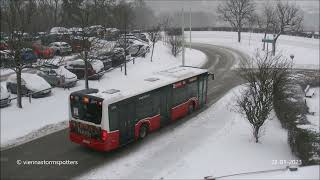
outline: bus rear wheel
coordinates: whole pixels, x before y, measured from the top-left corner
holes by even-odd
[[[188,114],[192,114],[194,110],[194,105],[192,104],[190,104],[188,108]]]
[[[143,139],[147,136],[148,132],[148,126],[145,124],[141,126],[139,132],[139,139]]]

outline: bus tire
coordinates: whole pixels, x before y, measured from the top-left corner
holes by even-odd
[[[142,124],[144,125],[141,125],[139,132],[139,139],[143,139],[147,136],[148,132],[148,126],[146,124]]]

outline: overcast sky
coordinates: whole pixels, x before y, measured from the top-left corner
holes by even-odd
[[[218,4],[223,2],[223,0],[145,0],[146,4],[154,10],[155,14],[160,14],[164,13],[181,11],[181,8],[184,7],[188,12],[191,7],[191,11],[196,11],[209,12],[215,15],[216,8]],[[319,29],[319,0],[280,0],[285,2],[289,1],[290,3],[294,3],[300,7],[304,12],[304,25],[306,30],[310,30]],[[255,0],[257,7],[258,12],[267,1],[265,0]],[[270,3],[275,3],[279,0],[269,0]]]
[[[179,10],[183,7],[187,9],[191,8],[196,11],[210,11],[210,12],[214,11],[216,6],[220,3],[224,1],[222,0],[145,0],[148,5],[154,9],[156,13],[170,11],[175,11]],[[303,9],[304,11],[312,13],[319,13],[319,0],[290,0],[288,1],[294,3],[295,3]],[[257,7],[259,10],[259,7],[267,1],[261,0],[255,0],[258,6]],[[270,3],[278,1],[276,0],[269,0]],[[286,2],[287,0],[280,0]]]

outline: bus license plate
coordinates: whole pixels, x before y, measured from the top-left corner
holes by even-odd
[[[89,140],[85,140],[84,138],[83,143],[90,144],[90,141]]]

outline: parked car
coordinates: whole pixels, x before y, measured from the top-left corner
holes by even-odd
[[[118,66],[123,63],[125,62],[125,60],[129,61],[131,57],[131,56],[127,50],[126,54],[124,50],[125,49],[117,47],[119,48],[114,48],[112,51],[113,54],[112,59],[112,66],[114,67]]]
[[[54,55],[54,51],[53,49],[43,45],[39,44],[33,44],[32,47],[34,51],[35,55],[36,55],[40,58],[47,58],[45,59],[52,58]]]
[[[21,58],[23,63],[25,64],[29,63],[31,64],[37,62],[37,57],[32,50],[33,49],[27,48],[25,48],[21,50]],[[10,50],[2,50],[4,51],[0,51],[1,59],[1,67],[3,67],[7,65],[11,65],[14,63],[9,61],[14,61],[13,56]]]
[[[44,97],[50,95],[51,91],[51,85],[45,80],[41,77],[35,74],[27,73],[23,73],[21,74],[21,78],[22,90],[21,88],[22,95],[28,95],[32,93],[31,97],[36,98]],[[17,79],[16,74],[13,74],[8,77],[6,84],[9,91],[14,94],[17,94]]]
[[[52,86],[68,88],[73,87],[76,85],[77,81],[77,76],[73,73],[68,70],[63,66],[50,65],[46,65],[45,67],[40,68],[40,70],[36,74],[43,78]]]
[[[0,43],[0,50],[7,50],[8,48],[8,47],[7,43],[3,40],[1,40]]]
[[[1,67],[2,67],[6,66],[9,62],[10,64],[10,61],[14,60],[13,59],[12,55],[11,55],[9,50],[2,50],[0,51],[0,55]]]
[[[67,35],[71,34],[67,28],[63,27],[53,27],[52,29],[51,27],[50,34],[53,34],[64,35],[67,34]]]
[[[34,63],[37,62],[37,57],[35,53],[34,53],[32,49],[28,48],[24,48],[20,51],[22,51],[21,57],[24,62]]]
[[[6,88],[1,85],[0,86],[0,107],[4,107],[9,105],[11,101],[10,98],[10,94]]]
[[[94,80],[99,79],[103,76],[104,72],[103,73],[104,67],[103,62],[99,60],[90,60],[88,64],[88,79],[90,79]],[[85,61],[82,59],[76,59],[78,60],[70,61],[69,61],[65,67],[68,70],[73,73],[77,75],[78,79],[83,79],[85,75]]]
[[[56,55],[71,54],[72,52],[72,48],[68,43],[64,42],[52,42],[54,43],[50,43],[49,46],[49,47],[53,49]]]
[[[107,51],[92,52],[89,54],[89,58],[92,59],[94,59],[102,61],[104,66],[104,70],[108,70],[109,69],[112,67],[112,62],[115,56],[114,52],[112,51],[105,50]]]

